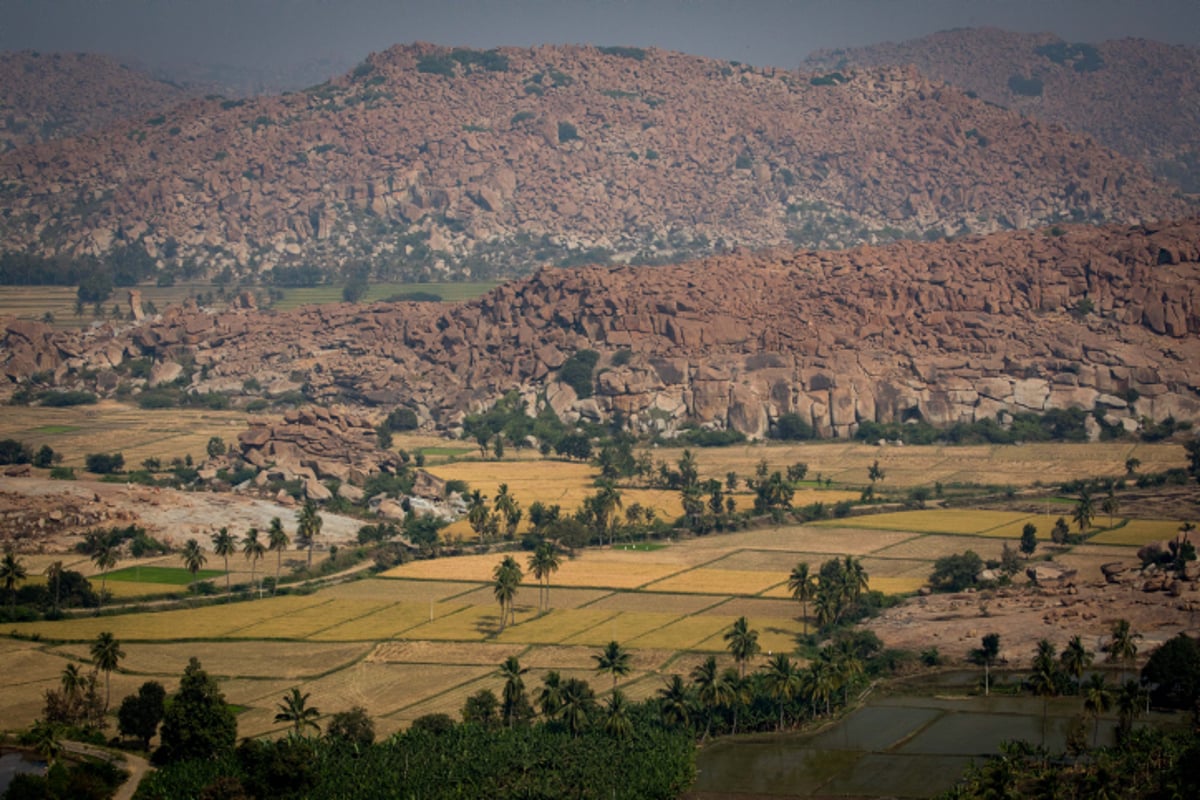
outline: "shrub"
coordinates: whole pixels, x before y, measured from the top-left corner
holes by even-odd
[[[1031,77],[1027,78],[1018,74],[1013,74],[1008,81],[1008,87],[1015,94],[1023,96],[1035,97],[1043,95],[1043,83],[1041,79],[1036,77]]]
[[[33,453],[28,445],[13,439],[0,440],[0,465],[30,463],[33,457]]]
[[[961,554],[951,555],[940,558],[935,561],[934,569],[930,577],[930,584],[934,589],[953,592],[959,591],[977,584],[977,577],[984,567],[983,560],[974,552],[969,550]]]
[[[594,390],[592,377],[594,368],[599,360],[599,355],[595,350],[584,349],[575,352],[566,360],[560,368],[558,377],[559,381],[572,387],[579,398],[591,397]]]
[[[808,440],[814,438],[814,432],[810,423],[798,414],[789,412],[782,415],[778,418],[774,427],[769,434],[771,438],[786,441],[799,441]]]
[[[419,422],[416,413],[412,410],[408,408],[398,407],[388,414],[385,424],[388,430],[393,431],[405,431],[417,429]]]
[[[444,55],[429,54],[423,56],[418,60],[417,67],[417,72],[422,73],[440,75],[453,78],[455,66],[454,61]]]
[[[576,126],[569,122],[558,122],[558,138],[560,143],[564,143],[570,141],[580,139]]]
[[[646,55],[646,51],[641,48],[624,46],[606,46],[597,48],[602,54],[633,59],[639,61],[645,60]]]
[[[110,454],[101,453],[87,454],[85,460],[87,470],[96,474],[108,474],[119,472],[124,469],[125,464],[123,455],[119,452]]]
[[[39,395],[39,401],[42,406],[51,407],[65,407],[95,404],[97,400],[97,396],[91,392],[79,390],[61,391],[52,390],[44,392]]]

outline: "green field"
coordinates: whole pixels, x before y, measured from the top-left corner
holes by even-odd
[[[181,568],[154,566],[135,566],[114,571],[107,574],[107,581],[164,584],[176,586],[185,586],[196,581],[208,580],[224,576],[225,572],[218,570],[199,570],[194,577],[188,570]]]

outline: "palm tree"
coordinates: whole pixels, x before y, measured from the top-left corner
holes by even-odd
[[[313,549],[316,537],[320,534],[323,522],[316,503],[311,498],[306,500],[303,506],[297,513],[297,536],[299,540],[305,542],[307,547],[307,568],[311,569]]]
[[[600,654],[592,655],[597,664],[596,671],[600,673],[608,672],[612,675],[613,689],[615,691],[618,677],[623,677],[631,671],[632,667],[630,653],[621,647],[619,643],[614,640],[609,642]]]
[[[54,587],[54,600],[53,609],[56,616],[60,609],[60,596],[61,580],[64,570],[64,563],[60,560],[51,563],[45,570],[45,574],[49,583],[53,583]]]
[[[542,686],[537,692],[535,700],[543,715],[548,719],[554,719],[562,709],[562,688],[563,684],[560,673],[556,670],[552,670],[543,675]]]
[[[628,738],[633,732],[633,724],[629,714],[629,704],[621,690],[614,689],[609,699],[604,718],[604,727],[606,734],[618,739]]]
[[[1119,732],[1123,737],[1130,732],[1134,719],[1142,713],[1143,708],[1147,701],[1147,694],[1138,681],[1133,679],[1129,679],[1123,683],[1117,694],[1116,701],[1119,719]]]
[[[528,707],[523,680],[522,676],[528,671],[520,665],[517,656],[513,655],[508,657],[501,665],[499,673],[505,680],[502,696],[502,705],[503,713],[510,728],[514,725],[514,717]]]
[[[1077,688],[1081,686],[1083,673],[1093,661],[1093,654],[1084,647],[1080,636],[1076,635],[1071,639],[1061,655],[1062,670],[1075,681]]]
[[[731,666],[723,671],[720,679],[721,689],[724,693],[725,705],[732,710],[732,734],[737,735],[740,708],[750,702],[751,695],[749,682],[743,677]]]
[[[193,583],[198,573],[206,563],[207,559],[202,548],[196,539],[192,538],[187,541],[182,552],[182,557],[185,567],[191,575]]]
[[[85,680],[78,667],[75,663],[69,663],[64,669],[60,678],[60,682],[64,695],[70,704],[73,706],[80,691],[84,688]]]
[[[250,559],[252,564],[252,572],[251,585],[253,586],[255,582],[256,570],[256,562],[265,555],[266,547],[259,539],[259,532],[257,528],[251,527],[245,536],[242,541],[242,551],[246,558]]]
[[[982,664],[985,668],[985,697],[990,695],[990,666],[995,663],[999,654],[1000,638],[998,633],[990,633],[982,637],[980,648],[972,651],[971,656],[975,663]]]
[[[98,671],[106,673],[106,689],[105,712],[109,707],[111,692],[111,672],[118,668],[120,660],[126,655],[121,649],[120,645],[111,632],[101,632],[91,646],[90,651],[93,663]]]
[[[739,678],[744,679],[746,662],[753,658],[760,652],[761,648],[758,642],[758,632],[750,628],[746,617],[742,616],[735,621],[730,629],[723,637],[733,657],[738,665]]]
[[[833,591],[819,585],[814,598],[814,614],[818,627],[824,627],[832,623],[835,619],[839,610],[837,599]]]
[[[613,529],[612,522],[615,510],[622,507],[622,495],[612,480],[602,479],[597,482],[598,489],[593,498],[593,506],[602,544],[605,531],[609,534],[609,546],[613,544]]]
[[[1106,659],[1106,663],[1122,663],[1121,679],[1123,685],[1125,681],[1125,671],[1128,665],[1133,663],[1136,658],[1138,650],[1135,639],[1140,638],[1140,634],[1133,634],[1129,621],[1125,619],[1119,619],[1113,625]]]
[[[513,496],[509,493],[507,483],[501,483],[498,488],[498,492],[492,503],[496,513],[504,518],[506,529],[506,538],[511,539],[513,538],[522,515],[519,505]]]
[[[1120,504],[1119,500],[1115,494],[1115,487],[1110,484],[1107,494],[1101,504],[1101,510],[1105,513],[1109,515],[1109,528],[1113,526],[1115,513],[1119,512]]]
[[[690,677],[696,687],[698,700],[706,715],[706,725],[703,738],[707,739],[711,730],[711,722],[716,710],[732,703],[732,687],[719,671],[715,656],[709,656],[706,660],[692,670]]]
[[[863,592],[869,590],[869,575],[858,558],[848,555],[844,559],[843,573],[845,577],[845,585],[848,599],[858,602]]]
[[[1113,700],[1113,694],[1106,684],[1104,676],[1094,672],[1082,686],[1085,712],[1091,715],[1094,719],[1093,748],[1097,742],[1100,716],[1110,710]]]
[[[58,725],[49,722],[37,721],[30,732],[31,744],[35,753],[46,762],[47,768],[52,767],[62,752],[63,748],[62,742],[60,737],[61,731]]]
[[[100,604],[106,592],[106,583],[107,571],[112,569],[118,563],[119,553],[119,543],[110,535],[94,531],[87,536],[91,560],[101,572],[102,578],[102,586],[100,596]],[[97,605],[97,615],[100,610],[100,605]]]
[[[472,529],[480,538],[480,542],[484,541],[488,518],[490,514],[487,506],[487,498],[477,489],[472,491],[468,498],[468,508],[467,519]]]
[[[1081,492],[1074,509],[1072,519],[1076,522],[1081,534],[1091,527],[1095,512],[1093,498],[1091,497],[1090,490],[1085,487]]]
[[[665,723],[671,726],[682,727],[689,725],[692,705],[692,700],[690,692],[679,675],[675,674],[663,689],[658,690],[661,714]]]
[[[227,583],[227,594],[231,592],[229,566],[228,562],[229,556],[235,553],[237,549],[237,544],[233,535],[231,535],[226,527],[221,527],[218,532],[212,538],[214,553],[218,556],[224,559],[226,579]]]
[[[268,535],[268,550],[277,552],[277,569],[272,592],[274,594],[278,585],[281,569],[282,554],[291,542],[279,517],[275,517],[271,519]]]
[[[16,584],[27,577],[27,570],[21,561],[11,549],[7,549],[2,560],[0,560],[0,577],[10,598],[10,607],[15,612]]]
[[[302,695],[298,688],[294,687],[284,697],[279,706],[279,711],[273,719],[277,722],[286,722],[292,725],[291,735],[298,737],[303,735],[309,727],[316,732],[320,732],[320,727],[316,720],[320,715],[318,708],[306,706],[310,695],[306,693]]]
[[[799,671],[786,654],[781,653],[773,656],[768,664],[765,679],[766,687],[770,696],[779,703],[779,721],[777,730],[782,731],[784,726],[786,705],[792,701],[799,693],[802,687],[801,675]]]
[[[499,632],[503,632],[506,620],[510,615],[515,622],[515,613],[512,608],[514,599],[523,576],[519,565],[512,556],[505,556],[493,571],[494,580],[493,587],[494,594],[501,607]]]
[[[826,714],[831,713],[831,702],[833,694],[836,689],[836,677],[833,672],[833,665],[827,660],[818,658],[810,662],[808,670],[804,673],[802,693],[808,696],[815,716],[819,707],[824,704]]]
[[[793,598],[802,604],[802,613],[805,623],[808,619],[807,608],[807,602],[814,597],[816,589],[815,576],[811,576],[808,562],[798,562],[792,570],[788,580],[787,587]]]
[[[1045,728],[1048,711],[1048,697],[1057,695],[1059,687],[1058,672],[1056,661],[1056,650],[1053,644],[1047,639],[1043,639],[1038,642],[1036,651],[1032,664],[1033,671],[1028,680],[1029,687],[1033,693],[1043,698],[1042,744],[1045,745]]]
[[[560,558],[552,542],[542,540],[528,559],[528,567],[539,583],[539,612],[548,609],[550,575],[559,569]]]
[[[559,715],[573,737],[577,736],[586,726],[596,706],[594,692],[586,681],[576,678],[570,678],[561,686],[561,703],[559,711]]]

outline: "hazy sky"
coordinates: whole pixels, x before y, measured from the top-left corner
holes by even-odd
[[[371,51],[418,40],[480,48],[547,43],[583,43],[655,46],[760,65],[792,68],[813,49],[903,40],[946,28],[991,25],[1025,31],[1053,31],[1072,41],[1094,41],[1131,35],[1193,45],[1200,44],[1200,0],[642,0],[216,0],[0,0],[0,50],[30,49],[101,52],[151,62],[201,62],[260,67],[298,64],[322,58],[356,62]]]

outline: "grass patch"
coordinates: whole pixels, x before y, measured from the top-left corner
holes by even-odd
[[[70,433],[80,430],[80,427],[69,425],[55,425],[45,425],[34,429],[35,433],[51,435]]]
[[[1130,519],[1123,525],[1098,533],[1088,538],[1088,543],[1133,546],[1140,546],[1156,541],[1171,539],[1179,534],[1180,522],[1173,520],[1158,520]],[[1093,521],[1107,521],[1107,515],[1100,515]]]
[[[201,570],[193,577],[189,571],[183,568],[155,566],[133,566],[114,571],[107,575],[107,581],[143,583],[166,584],[176,586],[186,586],[195,581],[211,580],[226,575],[222,570]]]

